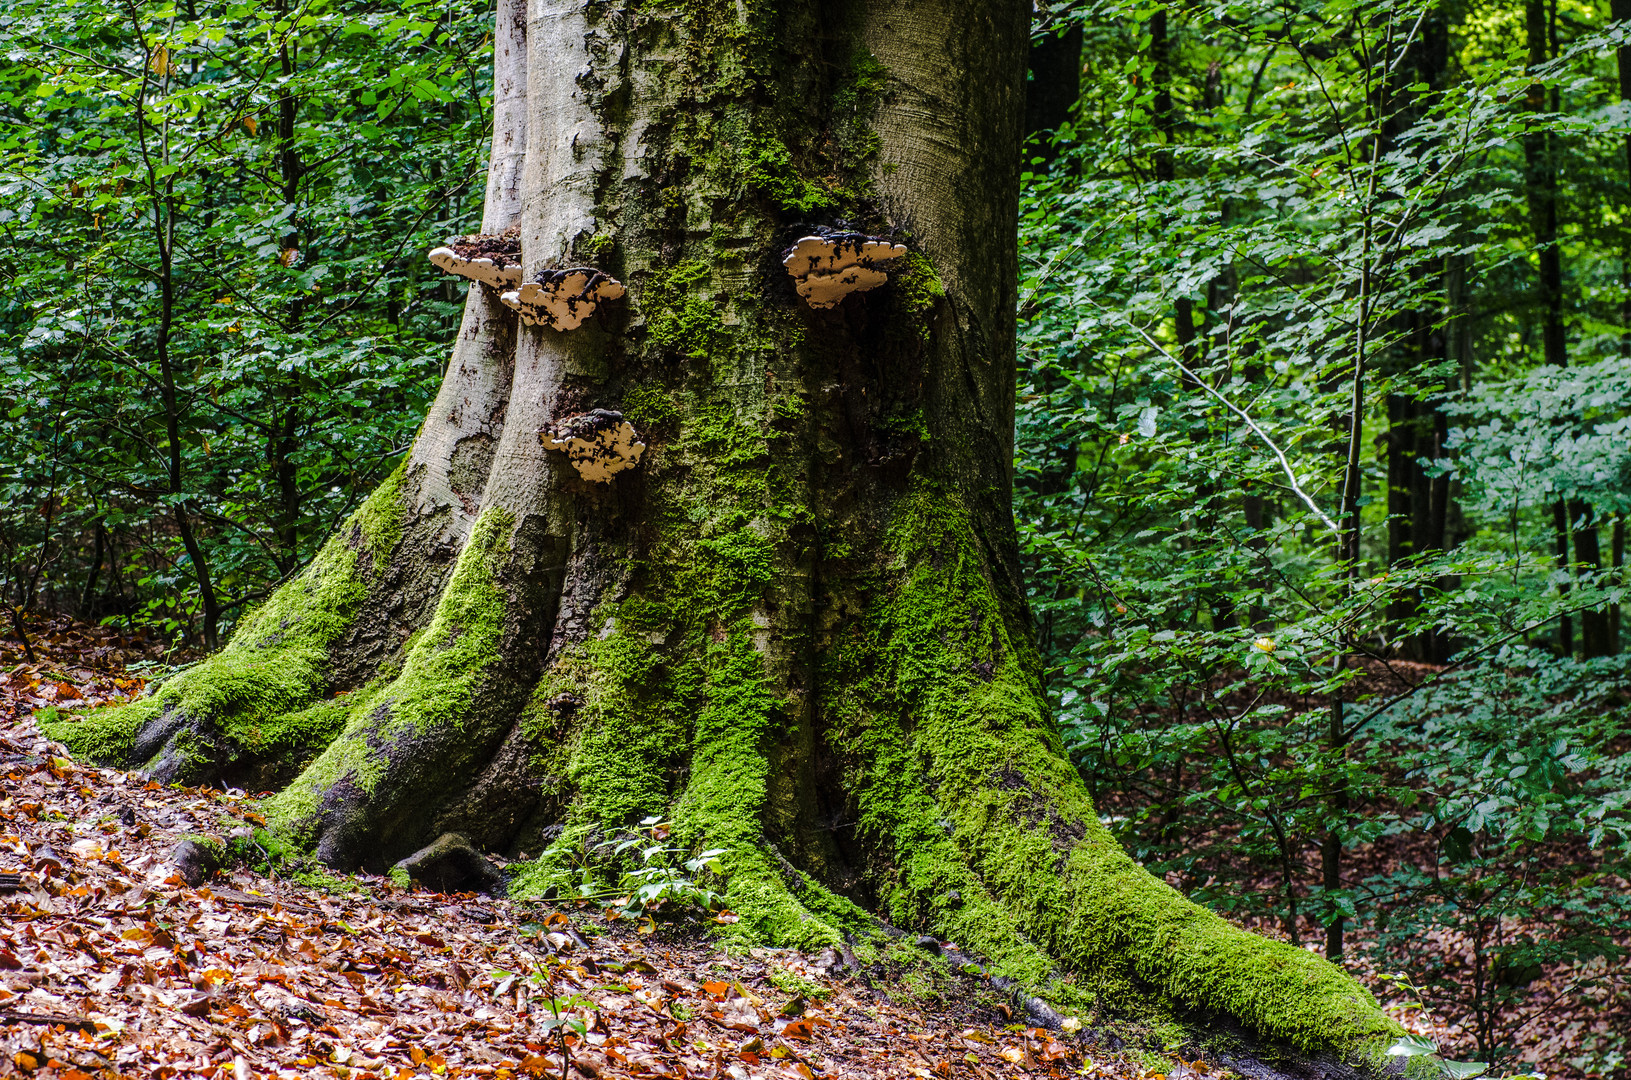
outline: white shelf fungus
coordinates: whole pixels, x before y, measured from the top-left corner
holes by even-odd
[[[540,436],[545,445],[565,452],[570,462],[584,480],[607,483],[616,473],[632,468],[637,464],[645,448],[632,424],[624,420],[622,414],[613,410],[595,409],[588,413],[567,418],[558,425],[555,433],[543,432]]]
[[[519,288],[502,293],[500,298],[503,303],[519,312],[524,323],[535,326],[550,326],[563,331],[577,328],[595,312],[600,303],[622,297],[625,292],[624,286],[615,279],[593,268],[581,267],[544,272],[541,281],[522,283]]]
[[[797,292],[813,308],[824,309],[834,307],[848,293],[868,290],[887,282],[887,272],[881,265],[904,256],[907,250],[904,246],[881,239],[853,233],[801,237],[784,256],[783,264],[795,279]]]
[[[522,280],[521,252],[518,229],[503,234],[462,236],[450,239],[446,245],[431,250],[428,256],[431,262],[444,271],[486,284],[496,289],[512,288]]]

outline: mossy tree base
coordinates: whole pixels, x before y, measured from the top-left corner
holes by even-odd
[[[60,721],[49,730],[82,754],[192,781],[252,777],[279,790],[267,807],[275,831],[336,867],[381,869],[446,831],[508,853],[541,853],[517,887],[543,889],[594,841],[653,815],[669,820],[680,846],[724,849],[724,888],[744,934],[812,950],[866,941],[880,920],[948,937],[1067,1012],[1227,1014],[1264,1038],[1349,1052],[1396,1031],[1354,980],[1313,954],[1252,936],[1188,901],[1133,863],[1101,825],[1049,717],[1029,636],[1009,505],[1019,130],[1029,4],[941,0],[856,4],[689,0],[622,15],[595,4],[534,0],[530,24],[508,0],[500,9],[500,84],[512,93],[495,135],[495,167],[513,179],[515,145],[527,146],[518,199],[525,274],[591,262],[630,286],[626,301],[573,332],[521,327],[476,284],[448,381],[409,461],[305,571],[242,624],[224,652],[135,705]],[[912,251],[884,285],[815,311],[797,297],[780,254],[812,221],[900,238]],[[648,447],[637,469],[591,484],[539,436],[596,407],[621,411]]]

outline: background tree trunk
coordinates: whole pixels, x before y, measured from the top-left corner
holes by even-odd
[[[1065,1009],[1225,1012],[1267,1038],[1346,1050],[1397,1030],[1356,983],[1322,958],[1250,935],[1189,902],[1130,860],[1100,823],[1049,715],[1030,634],[1011,511],[1017,200],[1029,7],[954,0],[766,5],[715,0],[635,13],[557,0],[505,1],[497,37],[498,115],[484,228],[497,232],[518,214],[525,272],[591,264],[627,283],[629,295],[574,331],[519,327],[487,287],[474,285],[443,389],[408,460],[299,577],[239,628],[227,650],[137,704],[51,727],[78,751],[182,780],[239,780],[282,789],[266,806],[273,827],[335,866],[381,868],[445,830],[509,852],[547,848],[514,887],[538,891],[567,880],[595,842],[654,814],[669,818],[679,844],[725,849],[727,899],[752,935],[810,949],[873,940],[879,918],[944,934]],[[893,236],[911,248],[886,285],[816,311],[796,296],[781,253],[815,222]],[[637,467],[601,484],[585,480],[541,437],[592,408],[621,411],[649,447]]]
[[[1428,464],[1447,455],[1448,421],[1438,402],[1412,393],[1390,392],[1386,398],[1387,415],[1386,442],[1388,531],[1387,562],[1392,566],[1446,549],[1450,477],[1429,475]],[[1383,133],[1390,149],[1401,133],[1420,120],[1421,102],[1406,87],[1418,83],[1439,91],[1449,64],[1449,19],[1436,11],[1424,19],[1419,38],[1410,48],[1406,72],[1396,80],[1383,80],[1378,92],[1391,115]],[[1399,317],[1401,338],[1389,365],[1395,374],[1420,371],[1448,360],[1451,348],[1450,334],[1436,303],[1428,303]],[[1410,659],[1440,664],[1449,662],[1449,642],[1435,629],[1430,628],[1408,635],[1399,635],[1394,646],[1399,655]],[[1388,618],[1396,627],[1407,623],[1420,610],[1421,592],[1412,590],[1389,605]],[[1442,282],[1444,300],[1452,300],[1452,272],[1447,262],[1435,276]],[[1447,378],[1443,389],[1453,390],[1454,382]]]

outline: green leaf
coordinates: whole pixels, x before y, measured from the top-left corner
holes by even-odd
[[[1428,1039],[1411,1035],[1406,1035],[1401,1037],[1392,1045],[1388,1047],[1386,1053],[1391,1056],[1412,1057],[1437,1053],[1436,1043]]]

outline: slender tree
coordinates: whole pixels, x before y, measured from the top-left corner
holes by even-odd
[[[1390,566],[1445,549],[1449,506],[1450,477],[1431,475],[1429,464],[1447,455],[1448,421],[1438,403],[1398,386],[1387,395],[1386,463],[1387,467],[1388,561]],[[1405,87],[1424,86],[1429,94],[1443,89],[1450,48],[1449,16],[1443,11],[1431,11],[1423,18],[1419,39],[1408,49],[1408,65],[1394,80],[1385,80],[1378,90],[1389,118],[1382,132],[1390,150],[1400,134],[1422,118],[1421,98]],[[1442,292],[1427,292],[1421,305],[1397,317],[1399,344],[1393,349],[1394,374],[1414,373],[1445,364],[1452,344],[1445,324],[1458,313],[1441,311],[1452,297],[1449,255],[1442,269],[1422,268],[1413,272],[1420,276],[1434,275],[1442,284]],[[1429,628],[1398,642],[1399,652],[1409,658],[1436,663],[1448,662],[1448,641]],[[1420,593],[1414,589],[1390,604],[1388,616],[1396,624],[1403,623],[1419,611]],[[1455,388],[1453,376],[1438,385],[1447,392]]]
[[[1188,901],[1133,862],[1100,823],[1047,711],[1020,581],[1011,508],[1017,200],[1029,5],[946,0],[775,4],[705,0],[631,10],[569,0],[503,0],[496,36],[496,117],[484,229],[495,241],[516,225],[525,280],[548,287],[563,268],[590,266],[628,285],[574,330],[521,324],[487,285],[473,285],[444,386],[407,461],[302,574],[241,624],[226,650],[133,706],[47,724],[78,751],[173,779],[279,787],[266,812],[272,827],[334,866],[380,868],[448,830],[512,852],[554,838],[520,884],[542,888],[595,838],[662,814],[682,844],[720,849],[728,903],[760,937],[807,948],[836,947],[886,921],[943,933],[1061,1006],[1225,1012],[1263,1037],[1343,1050],[1397,1030],[1356,982],[1321,957],[1249,934]],[[855,230],[903,245],[884,283],[818,309],[797,292],[783,252],[824,225],[853,250]],[[628,435],[643,443],[589,462],[559,444]]]
[[[1563,274],[1559,230],[1558,135],[1548,127],[1539,125],[1523,139],[1531,222],[1537,250],[1543,363],[1557,367],[1568,366],[1567,329],[1564,319]],[[1587,569],[1601,567],[1599,537],[1594,508],[1582,499],[1559,498],[1552,505],[1556,563],[1562,568],[1570,567],[1570,539],[1574,549],[1574,561]],[[1557,10],[1553,0],[1528,0],[1525,7],[1527,46],[1531,69],[1540,67],[1557,54],[1556,30]],[[1582,654],[1588,658],[1605,655],[1612,651],[1609,641],[1610,620],[1607,610],[1587,610],[1580,612]],[[1534,112],[1558,110],[1558,90],[1536,82],[1529,89],[1527,105]],[[1565,656],[1573,651],[1574,643],[1570,616],[1560,618],[1559,645]]]

